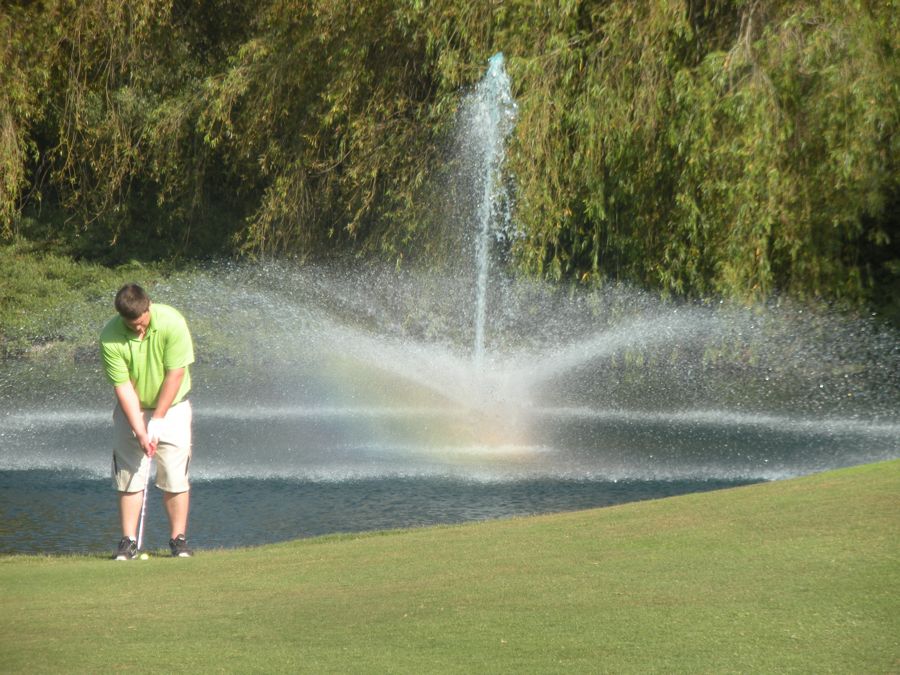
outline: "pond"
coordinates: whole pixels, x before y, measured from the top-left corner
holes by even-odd
[[[896,332],[867,319],[777,299],[765,306],[749,307],[723,302],[678,303],[620,284],[572,287],[519,278],[506,264],[517,237],[509,177],[503,173],[504,142],[518,115],[500,54],[491,59],[486,77],[461,104],[457,140],[432,192],[445,196],[439,245],[429,259],[397,267],[349,261],[314,264],[274,261],[251,264],[211,263],[148,289],[153,301],[176,306],[188,320],[197,348],[191,397],[195,412],[194,489],[190,537],[195,547],[241,546],[318,534],[445,523],[586,508],[797,475],[900,456],[900,350]],[[39,354],[0,366],[0,552],[104,551],[118,539],[114,494],[108,480],[112,397],[93,347],[82,346],[63,364]],[[150,496],[148,546],[163,546],[159,493]],[[112,313],[113,288],[96,301]]]

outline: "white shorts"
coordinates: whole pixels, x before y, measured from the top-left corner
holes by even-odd
[[[191,442],[192,409],[189,401],[184,400],[169,409],[165,417],[165,425],[154,456],[157,461],[156,486],[166,492],[177,493],[189,491],[189,469],[191,458]],[[142,450],[121,407],[117,405],[113,415],[113,451],[112,472],[114,487],[121,492],[138,492],[148,485],[151,461]],[[153,410],[144,410],[145,422],[149,420]]]

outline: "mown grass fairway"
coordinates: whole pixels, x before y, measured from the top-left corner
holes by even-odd
[[[280,672],[787,672],[897,672],[900,668],[900,510],[900,460],[779,482],[574,513],[447,527],[317,539],[239,551],[203,551],[191,561],[156,557],[146,562],[117,563],[96,557],[8,557],[0,559],[0,667],[4,672],[197,671]]]

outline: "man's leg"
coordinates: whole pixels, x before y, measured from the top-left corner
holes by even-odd
[[[173,539],[179,535],[186,535],[189,509],[189,501],[190,491],[179,492],[179,493],[163,492],[163,502],[169,518],[171,531],[170,538]]]
[[[118,492],[121,528],[123,537],[127,537],[136,540],[138,523],[142,504],[143,491],[135,492],[122,492]]]
[[[166,417],[165,433],[161,436],[157,451],[157,486],[163,490],[163,501],[170,523],[170,545],[173,555],[180,557],[189,557],[193,554],[187,547],[185,539],[187,532],[190,497],[189,469],[191,457],[191,426],[192,414],[190,402],[184,401],[169,409]]]
[[[143,499],[144,487],[149,483],[150,462],[137,442],[126,417],[120,406],[116,406],[114,413],[112,472],[113,483],[118,495],[121,530],[123,536],[136,540],[136,536]]]

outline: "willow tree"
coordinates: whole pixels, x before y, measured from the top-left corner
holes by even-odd
[[[394,2],[345,3],[321,0],[281,0],[265,4],[253,19],[252,37],[239,47],[222,74],[207,80],[206,106],[200,119],[210,144],[223,146],[236,163],[254,163],[256,177],[265,187],[237,243],[248,251],[302,253],[376,244],[401,257],[404,252],[404,235],[396,236],[399,221],[407,220],[435,154],[431,143],[435,128],[449,117],[434,102],[434,84],[422,60],[422,45],[412,37]]]
[[[584,279],[613,276],[680,293],[763,297],[775,291],[859,299],[867,281],[866,258],[873,248],[885,247],[897,223],[898,19],[893,3],[775,2],[704,3],[660,0],[653,2],[506,3],[490,14],[448,2],[430,6],[425,21],[437,70],[450,83],[458,81],[458,66],[500,47],[508,54],[521,112],[510,164],[518,185],[517,216],[526,236],[516,251],[521,265],[537,274]],[[467,30],[450,30],[454,21]]]
[[[67,240],[74,251],[82,255],[104,257],[111,252],[148,257],[171,254],[189,241],[213,248],[222,232],[208,231],[198,237],[196,224],[210,221],[221,200],[229,200],[238,187],[195,129],[201,103],[200,82],[223,60],[236,30],[243,25],[242,3],[220,2],[183,3],[172,0],[47,0],[41,3],[24,3],[0,13],[15,54],[29,61],[24,71],[29,78],[11,91],[28,92],[25,100],[37,113],[25,108],[15,113],[21,145],[31,150],[28,156],[17,156],[0,147],[0,161],[16,166],[30,188],[24,208],[34,215],[42,197],[45,207],[38,217],[50,222],[49,238]],[[2,195],[4,207],[9,210],[13,194],[7,191]]]
[[[21,29],[26,23],[27,12],[22,6],[10,5],[0,11],[0,236],[11,237],[16,230],[22,204],[33,183],[29,178],[28,165],[37,148],[32,135],[34,126],[44,117],[38,94],[47,75],[41,56],[42,44],[40,39],[29,40]],[[34,35],[39,36],[44,33],[38,27]]]
[[[874,277],[873,267],[891,258],[891,236],[897,230],[898,15],[892,3],[782,1],[713,3],[686,0],[530,2],[489,3],[442,0],[400,3],[395,15],[412,43],[424,49],[420,63],[434,85],[430,106],[444,116],[467,87],[481,76],[489,54],[505,51],[521,111],[508,165],[517,185],[516,216],[524,236],[514,250],[520,267],[536,274],[587,281],[615,277],[678,294],[765,297],[776,292],[859,301]],[[389,233],[408,241],[423,221],[409,210]]]
[[[898,190],[899,13],[894,2],[819,0],[646,0],[561,0],[550,4],[523,0],[376,0],[351,4],[334,0],[202,0],[47,0],[6,6],[0,13],[0,169],[0,213],[7,238],[23,204],[42,194],[66,216],[57,230],[71,241],[89,240],[88,255],[231,251],[301,255],[375,251],[396,260],[429,253],[441,216],[433,210],[434,186],[456,108],[497,50],[505,52],[520,112],[507,163],[515,186],[515,217],[523,234],[512,251],[516,265],[533,274],[591,282],[616,277],[677,294],[763,297],[778,292],[859,300],[880,271],[895,269]]]

